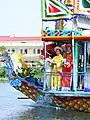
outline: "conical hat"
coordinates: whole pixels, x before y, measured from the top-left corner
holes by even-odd
[[[58,46],[57,45],[54,49],[55,53],[58,49],[59,50],[62,52],[62,48]]]

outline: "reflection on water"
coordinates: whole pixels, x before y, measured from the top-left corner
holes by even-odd
[[[90,115],[88,114],[87,114],[83,113],[85,114],[72,112],[62,110],[58,111],[54,109],[50,109],[40,108],[35,108],[30,110],[28,109],[27,111],[23,112],[20,113],[19,116],[15,117],[14,118],[16,120],[90,120]],[[10,117],[12,118],[14,117],[12,117]]]
[[[23,99],[21,100],[16,98],[19,97],[24,96],[19,92],[17,91],[8,84],[6,82],[5,84],[1,83],[0,86],[0,120],[90,120],[90,113],[85,113],[73,111],[60,109],[56,109],[52,107],[47,107],[46,105],[46,107],[42,105],[38,105],[33,102],[32,100],[28,99]]]

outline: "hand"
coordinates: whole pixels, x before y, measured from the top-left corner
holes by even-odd
[[[54,62],[51,64],[55,65],[58,63]]]
[[[66,65],[69,69],[70,66],[70,63],[68,62],[67,61]]]
[[[51,61],[46,61],[49,63],[51,63]]]
[[[67,62],[66,61],[65,65],[69,65],[71,63]]]

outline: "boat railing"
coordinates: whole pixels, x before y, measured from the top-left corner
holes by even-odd
[[[73,87],[74,85],[75,84],[76,84],[76,91],[83,91],[87,92],[85,91],[90,91],[90,73],[88,72],[76,72],[75,76],[76,78],[74,79],[76,79],[76,83],[74,83],[75,81],[73,81],[73,73],[71,72],[60,72],[56,73],[52,72],[46,72],[44,78],[44,90],[53,90],[57,91],[56,90],[63,91],[67,90],[65,91],[74,91]]]

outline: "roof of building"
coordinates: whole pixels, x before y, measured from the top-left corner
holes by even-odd
[[[41,37],[40,36],[32,37],[23,37],[9,36],[0,36],[0,42],[25,42],[29,41],[27,42],[31,41],[29,42],[33,41],[31,42],[37,41],[41,41]]]

